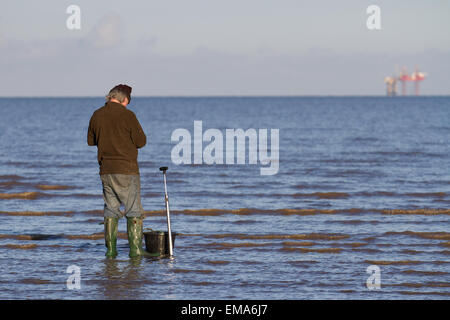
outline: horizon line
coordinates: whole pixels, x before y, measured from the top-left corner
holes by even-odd
[[[388,96],[384,94],[365,94],[361,95],[353,94],[329,94],[307,95],[294,94],[268,95],[261,94],[261,95],[254,94],[248,95],[241,95],[237,94],[223,95],[133,95],[132,98],[262,98],[275,98],[290,97],[294,98],[311,97],[324,97],[322,98],[331,97],[372,97],[403,98],[408,98],[415,97],[413,98],[428,97],[450,97],[450,93],[446,94],[435,94],[407,95]],[[104,95],[39,95],[7,96],[0,96],[0,99],[29,98],[29,99],[34,98],[100,98],[104,99]]]

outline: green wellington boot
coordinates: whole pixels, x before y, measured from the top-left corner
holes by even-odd
[[[118,224],[118,218],[109,217],[105,217],[104,220],[104,228],[105,244],[107,248],[107,250],[105,256],[109,258],[113,258],[117,256],[117,251],[116,246],[117,242]]]
[[[159,254],[152,254],[146,251],[142,248],[143,230],[143,219],[139,217],[127,217],[127,231],[130,250],[129,255],[131,258],[140,256],[153,257],[159,256]]]

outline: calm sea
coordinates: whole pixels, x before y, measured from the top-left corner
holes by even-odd
[[[163,165],[169,166],[167,177],[173,231],[177,232],[173,259],[129,259],[125,219],[120,220],[117,260],[105,260],[102,218],[103,202],[95,148],[86,145],[86,131],[92,113],[104,103],[102,98],[0,98],[0,299],[450,299],[450,97],[239,97],[181,98],[133,98],[129,108],[135,112],[148,137],[148,144],[139,153],[143,205],[146,212],[144,228],[166,230],[162,175],[157,168]],[[279,172],[274,175],[260,175],[261,164],[172,164],[171,153],[176,144],[170,140],[175,129],[185,128],[193,135],[195,120],[202,121],[203,131],[213,127],[225,135],[226,129],[279,129]],[[69,289],[67,268],[73,265],[80,269],[80,289]],[[369,265],[380,271],[370,279],[379,279],[380,289],[368,290]]]

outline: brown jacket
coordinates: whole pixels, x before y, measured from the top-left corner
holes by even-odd
[[[146,143],[146,136],[141,126],[134,113],[130,110],[118,103],[113,102],[109,102],[94,112],[90,120],[87,136],[87,142],[89,146],[97,145],[98,151],[98,161],[100,168],[100,175],[117,173],[122,174],[139,174],[139,169],[137,161],[138,151],[137,149],[143,147]]]

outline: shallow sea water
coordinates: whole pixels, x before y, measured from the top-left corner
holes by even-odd
[[[0,265],[0,299],[448,299],[450,295],[450,223],[450,97],[281,97],[141,98],[133,98],[130,108],[136,113],[148,137],[148,145],[139,152],[143,206],[145,211],[144,229],[166,230],[162,175],[157,168],[163,165],[170,166],[167,175],[172,227],[177,234],[173,259],[129,259],[125,219],[120,220],[118,245],[119,257],[106,261],[103,236],[102,213],[103,203],[95,147],[87,147],[86,140],[87,126],[93,111],[103,105],[102,98],[4,98],[0,99]],[[202,120],[203,129],[216,128],[225,134],[226,129],[279,129],[279,173],[269,176],[260,175],[260,164],[230,165],[175,165],[171,163],[172,132],[178,128],[185,128],[194,134],[194,120]],[[368,290],[366,281],[370,275],[365,271],[371,264],[380,267],[380,290]],[[69,290],[67,268],[72,265],[80,267],[80,289]]]

